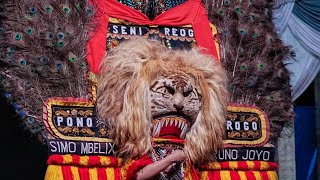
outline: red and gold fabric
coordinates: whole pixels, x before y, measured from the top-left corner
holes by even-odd
[[[51,155],[47,161],[48,165],[47,171],[45,176],[45,180],[98,180],[105,179],[120,180],[122,175],[121,168],[121,163],[122,163],[121,159],[109,156],[89,156],[67,155]]]
[[[123,164],[121,159],[110,156],[89,156],[67,155],[51,155],[47,161],[48,165],[47,171],[45,176],[45,180],[122,180],[120,179],[127,180],[135,179],[135,173],[140,169],[144,167],[149,164],[153,163],[152,159],[147,156],[144,156],[138,160],[130,162]],[[200,180],[199,172],[192,167],[187,166],[185,170],[185,179],[192,180]]]
[[[142,157],[141,159],[123,164],[121,159],[109,156],[89,156],[67,155],[51,155],[47,161],[48,165],[47,172],[45,178],[47,180],[102,180],[107,179],[114,180],[118,180],[122,179],[127,180],[134,179],[137,171],[147,165],[153,163],[151,159],[147,156]],[[225,162],[212,162],[201,166],[200,173],[192,167],[186,165],[185,172],[185,180],[229,180],[278,180],[277,175],[275,171],[278,167],[276,163],[261,161],[229,161]]]
[[[277,164],[272,162],[258,161],[229,161],[225,162],[217,162],[209,163],[205,165],[201,166],[200,176],[202,180],[278,180],[277,175],[275,170],[278,168]]]

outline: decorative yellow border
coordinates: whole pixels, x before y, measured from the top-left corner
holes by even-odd
[[[92,99],[92,103],[95,103],[96,102],[97,88],[98,79],[98,75],[95,74],[91,72],[89,72],[88,77],[88,78],[91,83],[91,91]]]
[[[249,146],[261,146],[267,143],[267,142],[269,138],[269,121],[265,113],[262,111],[257,107],[249,105],[237,104],[230,104],[227,108],[228,111],[235,112],[246,112],[258,114],[259,117],[261,121],[261,127],[262,137],[257,140],[250,141],[248,140],[224,140],[224,147],[230,147]]]
[[[52,135],[62,140],[84,141],[105,142],[112,142],[112,139],[95,137],[78,137],[66,136],[59,132],[56,128],[53,123],[53,117],[52,106],[65,106],[86,107],[94,107],[96,100],[97,89],[96,87],[98,80],[98,76],[90,72],[88,75],[88,78],[91,84],[90,88],[91,92],[91,99],[79,98],[71,98],[73,97],[65,98],[51,98],[47,100],[45,105],[46,111],[45,110],[46,115],[44,115],[44,121],[48,124],[49,132],[53,133]]]
[[[49,125],[50,128],[54,134],[54,135],[63,140],[83,141],[105,142],[112,142],[112,139],[95,137],[78,137],[66,136],[59,132],[54,125],[52,120],[53,114],[52,110],[52,106],[56,105],[57,106],[67,106],[86,107],[94,107],[94,103],[90,102],[82,101],[79,99],[75,99],[68,98],[64,99],[50,99],[48,100],[46,105],[47,111],[47,121]]]
[[[210,28],[211,26],[213,36],[214,36],[214,41],[217,52],[217,54],[220,61],[220,45],[218,41],[219,40],[215,38],[215,37],[218,33],[216,26],[214,24],[210,23]]]

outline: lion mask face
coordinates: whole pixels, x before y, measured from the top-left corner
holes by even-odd
[[[202,55],[199,51],[194,49],[190,51],[176,51],[168,50],[157,42],[153,42],[142,38],[131,40],[122,43],[111,51],[102,62],[97,90],[97,108],[98,118],[106,120],[110,124],[115,145],[118,147],[117,154],[126,160],[139,158],[152,150],[152,136],[159,137],[166,135],[163,128],[170,126],[180,129],[175,136],[185,139],[184,151],[188,159],[193,162],[201,163],[205,161],[212,160],[213,155],[222,147],[223,143],[222,137],[225,131],[225,109],[228,101],[227,80],[224,69],[220,65],[220,64],[208,56]]]

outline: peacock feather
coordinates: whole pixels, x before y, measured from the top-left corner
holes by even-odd
[[[12,100],[13,106],[24,121],[27,128],[36,133],[44,132],[42,120],[42,107],[46,99],[52,97],[82,97],[87,98],[88,94],[88,81],[86,77],[88,71],[85,48],[89,38],[94,26],[92,19],[95,9],[87,1],[83,0],[68,1],[66,0],[37,1],[21,0],[4,0],[1,4],[1,20],[0,65],[2,86],[7,90],[6,97]]]
[[[284,124],[293,119],[293,111],[290,93],[289,74],[283,62],[289,55],[289,48],[283,45],[275,31],[271,16],[272,4],[271,0],[216,0],[212,1],[204,1],[207,7],[209,18],[218,28],[218,36],[220,44],[222,61],[227,71],[230,82],[229,89],[231,96],[231,102],[243,104],[251,104],[261,108],[267,115],[271,123],[271,142],[275,142],[279,135]]]

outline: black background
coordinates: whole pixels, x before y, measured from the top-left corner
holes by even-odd
[[[11,106],[6,100],[3,95],[3,91],[1,91],[0,102],[0,133],[1,137],[0,144],[0,179],[3,180],[39,180],[43,179],[46,171],[47,149],[45,145],[42,145],[35,135],[33,135],[22,126],[22,122],[11,107]]]

